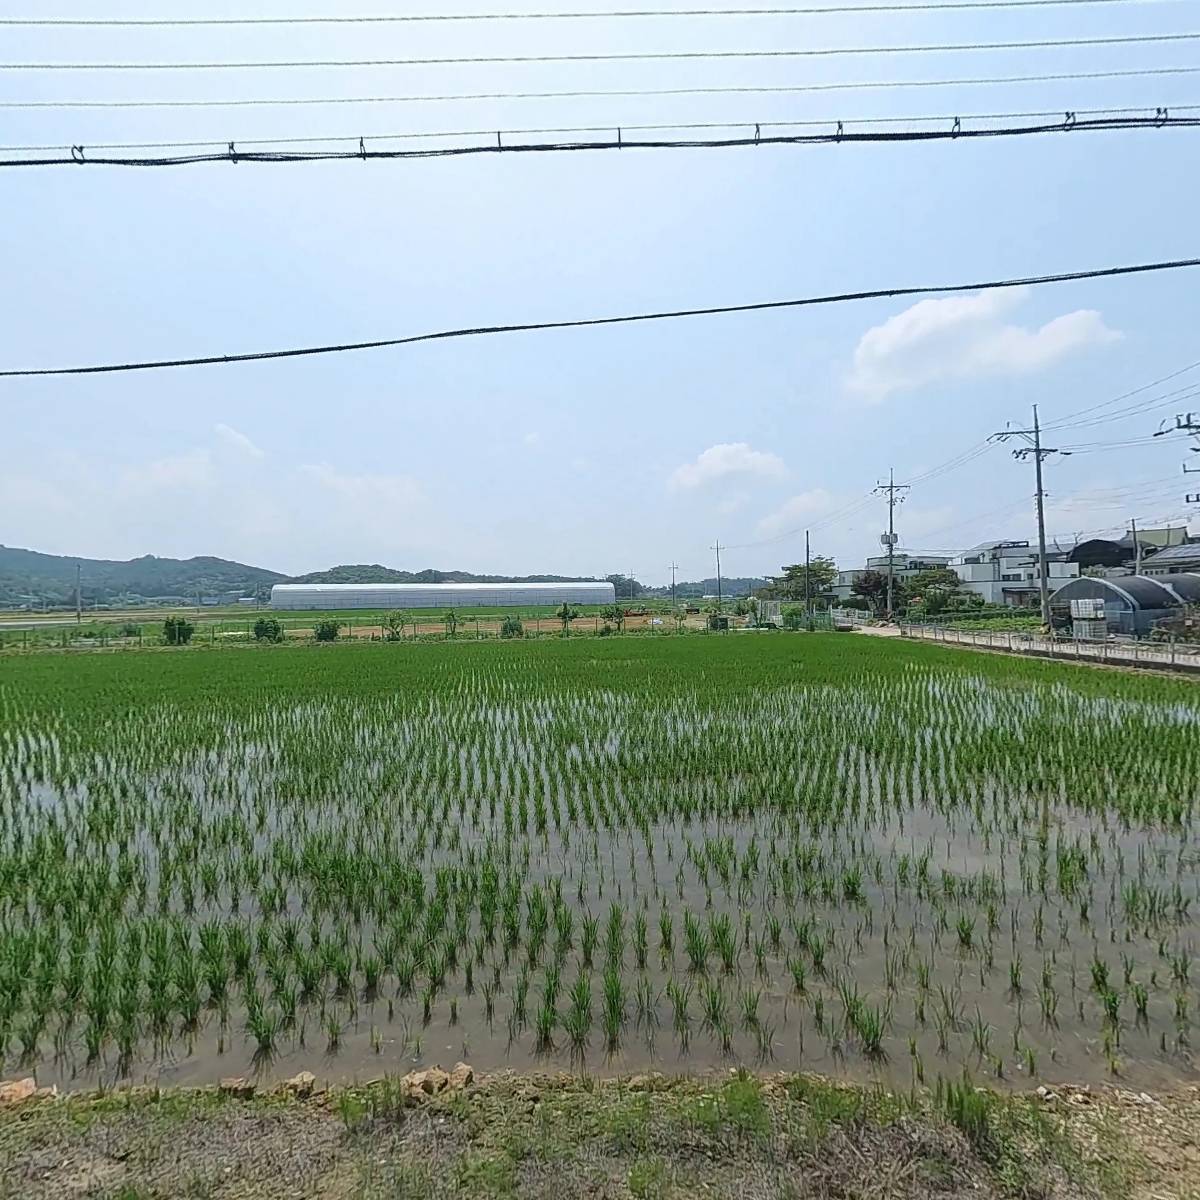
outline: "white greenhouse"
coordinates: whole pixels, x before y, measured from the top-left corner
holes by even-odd
[[[615,603],[614,585],[609,582],[572,583],[316,584],[283,584],[272,587],[271,607],[278,610],[417,609],[438,609],[484,607],[524,607],[569,605],[602,605]]]

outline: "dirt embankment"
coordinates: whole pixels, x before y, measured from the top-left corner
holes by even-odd
[[[1200,1095],[1195,1091],[1168,1098],[1081,1089],[1007,1098],[968,1088],[918,1100],[799,1076],[668,1079],[655,1075],[600,1082],[586,1077],[501,1075],[478,1081],[463,1067],[456,1074],[433,1072],[326,1093],[308,1075],[266,1094],[244,1081],[228,1081],[222,1088],[158,1093],[147,1089],[89,1097],[37,1097],[0,1106],[0,1196],[36,1200],[164,1200],[169,1197],[269,1200],[297,1197],[367,1200],[406,1197],[680,1198],[691,1197],[917,1200],[958,1197],[988,1200],[1200,1200]]]

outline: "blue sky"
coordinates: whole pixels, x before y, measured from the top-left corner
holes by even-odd
[[[496,572],[635,573],[650,581],[710,574],[714,539],[736,546],[722,561],[728,574],[766,573],[802,554],[804,525],[814,525],[813,548],[850,564],[873,550],[886,519],[882,502],[831,520],[894,467],[899,481],[924,474],[1040,404],[1046,421],[1117,396],[1199,360],[1195,272],[933,301],[893,302],[444,343],[327,359],[94,378],[5,381],[0,541],[58,553],[106,556],[214,554],[297,572],[355,560]],[[12,171],[2,175],[0,363],[9,368],[228,351],[395,336],[449,327],[763,300],[893,284],[952,282],[1195,255],[1196,131],[1169,130],[916,145],[629,152],[315,165]],[[1181,2],[1005,12],[243,30],[5,31],[7,62],[352,57],[936,43],[1189,31],[1191,7]],[[0,110],[5,145],[216,140],[683,121],[791,121],[1200,103],[1200,82],[1162,78],[809,94],[152,110]],[[850,82],[1193,65],[1195,48],[1177,45],[793,60],[128,74],[0,73],[0,100],[404,95],[455,92]],[[1048,465],[1052,534],[1184,515],[1183,443],[1164,438],[1149,446],[1077,454]],[[999,448],[914,488],[898,519],[904,544],[954,551],[990,536],[1030,536],[1032,472]],[[1139,416],[1055,434],[1061,445],[1144,437],[1189,400],[1168,397]],[[95,4],[2,2],[0,15],[96,15]],[[279,0],[204,8],[207,15],[336,11]],[[429,12],[418,0],[360,0],[354,12]],[[1200,369],[1134,398],[1148,400],[1200,378]],[[104,15],[145,15],[152,8],[108,0]],[[196,10],[158,3],[154,16]]]

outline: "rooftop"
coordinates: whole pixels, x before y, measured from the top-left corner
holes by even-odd
[[[1156,568],[1160,565],[1171,563],[1200,563],[1200,543],[1192,543],[1162,549],[1145,559],[1147,564],[1152,563]]]

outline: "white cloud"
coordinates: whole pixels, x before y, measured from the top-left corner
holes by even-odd
[[[788,474],[783,460],[774,453],[755,451],[746,442],[717,444],[703,451],[694,462],[681,465],[670,475],[669,486],[677,490],[688,490],[704,487],[729,478],[741,478],[780,479]]]
[[[1080,309],[1060,316],[1035,329],[1004,322],[1003,317],[1022,303],[1028,292],[1023,288],[972,295],[923,300],[868,331],[859,339],[847,384],[849,390],[877,403],[893,393],[943,381],[987,376],[1027,374],[1045,368],[1076,352],[1117,341],[1122,335],[1106,326],[1100,312]]]
[[[538,446],[541,441],[541,436],[539,432],[535,431],[531,431],[524,434],[523,439],[524,444],[532,448]]]
[[[301,473],[365,519],[388,523],[410,514],[410,510],[422,504],[424,497],[419,483],[410,477],[397,475],[367,474],[356,475],[341,472],[327,463],[301,466]]]
[[[832,507],[833,497],[824,489],[818,488],[792,496],[777,509],[758,522],[758,531],[761,536],[770,537],[789,529],[796,528],[809,518],[827,511]]]
[[[245,434],[224,423],[217,423],[214,428],[215,434],[229,447],[249,457],[260,459],[264,457],[264,451],[260,448]]]
[[[211,454],[206,449],[199,448],[179,454],[163,457],[138,466],[125,469],[121,474],[120,481],[125,492],[142,495],[159,491],[192,492],[209,488],[215,479]]]

